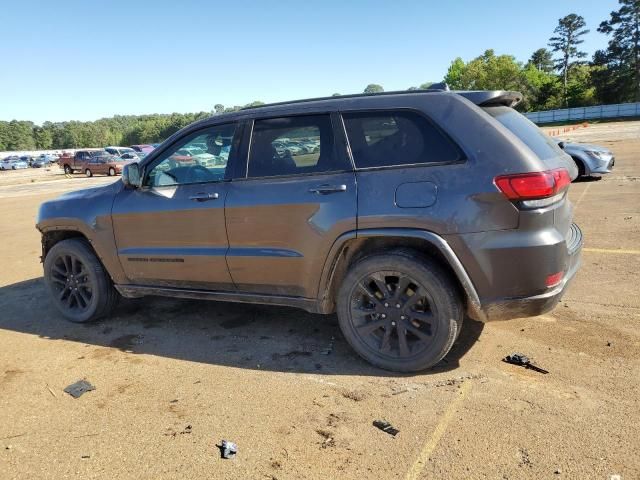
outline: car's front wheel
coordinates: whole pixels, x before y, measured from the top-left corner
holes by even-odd
[[[92,173],[90,169],[86,169],[85,172],[86,177],[92,177]]]
[[[114,168],[112,167],[110,168],[109,168],[108,172],[108,176],[115,176],[116,174],[116,172]]]
[[[64,168],[64,170],[65,174],[70,175],[74,172],[73,171],[69,165],[65,165]]]
[[[400,372],[415,372],[431,367],[443,359],[452,347],[462,324],[464,310],[458,289],[447,273],[435,263],[412,252],[406,251],[396,251],[367,257],[352,266],[346,275],[338,293],[337,308],[339,323],[345,338],[358,354],[372,364],[385,369]]]
[[[77,239],[68,239],[55,244],[47,254],[44,263],[44,279],[55,306],[66,318],[74,322],[86,322],[98,319],[111,313],[118,301],[118,294],[114,288],[107,273],[97,257],[85,240]]]

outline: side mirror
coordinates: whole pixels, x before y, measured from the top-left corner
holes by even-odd
[[[564,150],[565,146],[565,142],[563,141],[562,141],[558,142],[559,149],[560,148]]]
[[[142,182],[140,168],[138,163],[129,163],[129,164],[124,165],[121,178],[126,188],[139,188]]]

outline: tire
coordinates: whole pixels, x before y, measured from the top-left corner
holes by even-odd
[[[115,170],[112,166],[111,168],[109,168],[108,172],[108,176],[115,176],[116,174]]]
[[[90,322],[109,315],[116,306],[119,296],[103,266],[87,242],[81,239],[68,239],[55,244],[47,254],[44,263],[44,280],[53,302],[56,307],[66,319],[78,323]]]
[[[69,165],[64,165],[64,170],[65,174],[70,175],[74,172],[73,171]]]
[[[90,178],[90,177],[94,176],[93,175],[90,169],[86,169],[85,172],[86,177]]]
[[[578,175],[574,181],[578,180],[584,177],[585,175],[585,167],[582,161],[573,157],[572,158],[578,169]]]
[[[399,250],[387,253],[365,257],[350,268],[338,290],[337,309],[339,324],[347,341],[358,354],[370,363],[381,368],[397,372],[417,372],[433,366],[445,357],[452,347],[462,324],[464,311],[461,297],[456,286],[447,273],[435,263],[410,251]]]

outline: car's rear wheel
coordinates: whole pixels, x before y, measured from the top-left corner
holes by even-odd
[[[350,268],[340,288],[337,303],[338,319],[345,338],[358,354],[373,365],[396,372],[415,372],[431,367],[443,359],[452,347],[463,321],[463,304],[457,289],[447,273],[434,262],[408,251],[396,251],[391,253],[365,257]]]
[[[90,169],[86,169],[85,172],[86,177],[92,177],[92,173]]]
[[[44,264],[44,278],[54,304],[59,311],[68,319],[74,322],[86,322],[98,319],[111,313],[117,303],[118,295],[113,286],[110,279],[99,260],[86,241],[79,239],[68,239],[60,242],[53,246],[47,254]]]
[[[109,168],[108,172],[108,176],[115,176],[116,174],[116,172],[114,168],[112,167],[110,168]]]
[[[69,165],[65,165],[64,168],[64,170],[65,174],[69,175],[73,173],[73,171]]]

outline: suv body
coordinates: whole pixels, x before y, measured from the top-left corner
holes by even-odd
[[[514,92],[470,92],[424,91],[339,97],[262,106],[198,121],[173,135],[138,164],[126,165],[121,183],[65,195],[41,205],[37,226],[42,233],[45,278],[59,309],[71,320],[84,321],[108,314],[116,298],[115,291],[126,297],[154,295],[286,305],[324,314],[336,312],[345,337],[358,353],[377,366],[399,371],[417,371],[442,360],[457,337],[464,314],[481,321],[538,315],[554,307],[579,267],[582,233],[572,222],[572,207],[565,192],[577,172],[574,162],[533,124],[511,108],[522,96]],[[176,152],[205,141],[216,161],[205,165],[176,161]],[[299,140],[318,145],[318,152],[278,150],[277,144]]]

